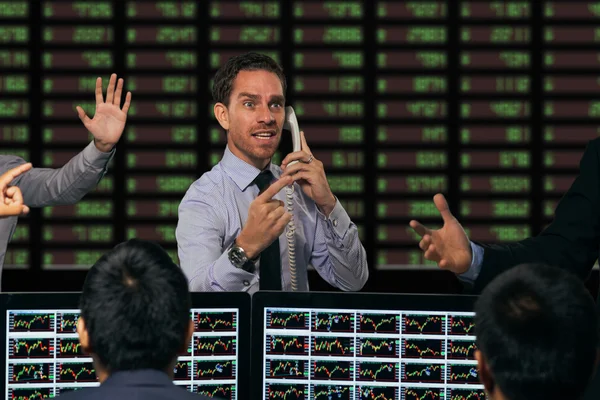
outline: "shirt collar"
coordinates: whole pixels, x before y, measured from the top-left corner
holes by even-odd
[[[227,145],[223,156],[220,162],[225,172],[236,184],[242,191],[252,184],[255,179],[260,174],[261,170],[237,157],[237,156],[232,153]],[[269,169],[276,178],[280,175],[273,164],[270,161],[265,169]]]

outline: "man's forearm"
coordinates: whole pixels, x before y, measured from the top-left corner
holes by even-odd
[[[72,204],[78,201],[89,192],[94,189],[106,172],[108,163],[115,152],[103,153],[98,150],[92,142],[85,149],[74,157],[61,168],[56,169],[44,168],[34,168],[16,179],[13,184],[19,186],[23,194],[25,204],[34,207],[68,204]]]

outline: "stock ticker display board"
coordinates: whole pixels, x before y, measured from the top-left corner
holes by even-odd
[[[573,182],[586,142],[599,136],[600,98],[600,2],[586,1],[244,1],[13,1],[0,1],[0,94],[1,154],[18,154],[38,167],[60,167],[89,143],[90,137],[77,117],[76,104],[93,116],[95,77],[102,76],[105,89],[111,72],[118,73],[134,96],[126,128],[108,173],[95,190],[77,205],[45,208],[19,221],[4,268],[86,269],[116,243],[135,237],[158,241],[176,258],[175,232],[178,204],[191,183],[220,160],[226,141],[212,114],[210,77],[230,56],[252,50],[270,55],[283,65],[288,79],[287,103],[293,106],[315,156],[324,163],[330,185],[358,227],[374,270],[412,269],[427,265],[407,224],[413,217],[436,227],[441,223],[431,197],[442,191],[472,239],[484,242],[512,242],[534,235],[550,222],[557,202]]]

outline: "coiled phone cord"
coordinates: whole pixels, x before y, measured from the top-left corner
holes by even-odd
[[[288,223],[287,228],[286,235],[288,247],[288,252],[289,262],[291,281],[291,287],[292,291],[298,291],[297,271],[296,267],[295,244],[295,226],[293,210],[293,201],[294,186],[292,182],[292,185],[285,187],[286,195],[286,205],[287,211],[293,216]]]

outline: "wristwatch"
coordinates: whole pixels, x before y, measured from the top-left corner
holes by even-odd
[[[230,261],[234,266],[247,272],[253,272],[255,267],[255,261],[248,259],[248,258],[243,248],[242,248],[234,242],[228,251],[228,257]]]

